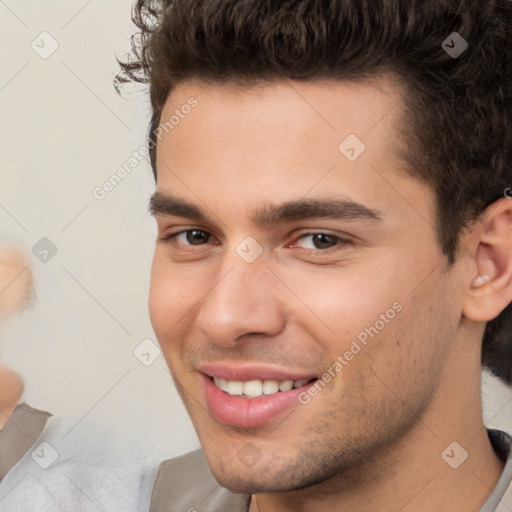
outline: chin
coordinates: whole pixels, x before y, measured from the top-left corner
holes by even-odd
[[[219,484],[232,492],[242,494],[274,493],[296,491],[322,482],[332,477],[339,468],[334,468],[333,464],[321,457],[326,464],[322,467],[317,464],[308,464],[306,458],[300,455],[300,451],[293,456],[291,449],[286,456],[283,451],[270,456],[263,457],[259,460],[247,465],[241,462],[238,456],[238,452],[217,451],[213,446],[211,450],[206,444],[203,449],[211,472]]]
[[[300,489],[308,485],[292,486],[283,481],[277,482],[272,475],[265,475],[264,471],[260,471],[255,475],[253,470],[248,470],[246,475],[232,473],[227,473],[221,470],[217,471],[216,469],[211,467],[212,474],[220,485],[234,493],[243,494],[274,493],[279,492],[283,492]]]

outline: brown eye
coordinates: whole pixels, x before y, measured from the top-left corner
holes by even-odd
[[[312,235],[312,242],[316,249],[324,249],[329,248],[337,244],[339,240],[338,238],[332,235],[322,233]]]
[[[209,234],[203,231],[199,230],[187,230],[179,235],[185,235],[186,242],[191,245],[200,245],[208,242],[210,238]]]
[[[297,243],[300,247],[307,249],[316,250],[329,249],[339,244],[342,240],[337,236],[325,233],[310,233],[302,235],[298,238]]]

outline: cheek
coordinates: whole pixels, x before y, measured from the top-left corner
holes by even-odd
[[[152,326],[166,362],[179,393],[181,396],[180,388],[175,381],[176,373],[175,363],[181,358],[183,348],[179,334],[180,329],[186,328],[187,320],[187,305],[186,296],[187,288],[183,284],[183,280],[171,273],[164,259],[155,252],[151,273],[149,296],[149,313]]]
[[[386,279],[381,275],[377,280],[375,270],[354,266],[337,269],[323,269],[300,273],[295,270],[287,276],[283,274],[285,282],[294,283],[290,287],[296,297],[289,297],[288,301],[294,308],[293,318],[312,334],[314,338],[328,342],[332,351],[337,355],[361,333],[363,338],[365,330],[373,327],[376,322],[379,331],[383,329],[381,315],[385,315],[385,328],[398,314],[393,305],[400,301],[402,295],[399,282]]]
[[[456,307],[447,299],[454,296],[448,289],[441,276],[435,275],[428,284],[426,282],[412,293],[402,293],[399,299],[402,309],[371,342],[367,351],[368,363],[376,374],[397,397],[417,395],[418,400],[423,400],[432,395],[438,385],[451,343],[456,334],[458,324]]]
[[[337,270],[302,274],[301,279],[294,281],[294,291],[310,311],[297,301],[294,317],[313,338],[321,341],[328,361],[335,362],[337,357],[346,353],[351,362],[346,369],[350,371],[363,371],[368,364],[371,375],[375,372],[392,381],[402,381],[411,377],[411,369],[425,367],[427,373],[436,373],[441,355],[446,353],[448,340],[453,337],[457,327],[457,313],[446,297],[454,297],[446,278],[439,270],[430,275],[430,266],[392,257],[382,257],[379,264],[375,260],[371,266],[362,266]],[[422,281],[421,276],[429,276]]]
[[[175,347],[179,347],[193,328],[193,323],[204,298],[212,286],[213,278],[207,267],[201,267],[196,264],[186,265],[177,265],[170,262],[165,252],[165,248],[156,247],[152,265],[148,305],[151,322],[158,340],[163,349],[171,350]]]
[[[180,318],[186,319],[186,311],[189,307],[187,299],[189,292],[189,288],[185,285],[183,276],[176,273],[171,272],[171,267],[165,260],[158,248],[156,249],[151,270],[151,275],[149,295],[149,312],[152,325],[154,330],[161,345],[165,344],[166,340],[173,337],[173,330],[179,323]]]

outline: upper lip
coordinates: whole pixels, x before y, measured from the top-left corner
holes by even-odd
[[[314,373],[303,371],[292,370],[276,366],[258,364],[254,363],[232,362],[225,362],[221,363],[206,363],[199,366],[199,371],[206,375],[232,381],[270,380],[274,380],[278,381],[312,379],[317,377]]]

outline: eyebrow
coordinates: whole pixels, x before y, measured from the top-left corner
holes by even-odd
[[[251,221],[257,225],[270,227],[279,223],[313,219],[354,220],[382,221],[380,213],[361,204],[345,198],[337,199],[315,199],[311,198],[289,201],[279,205],[269,204],[258,209],[251,217]],[[149,211],[153,216],[164,215],[170,215],[182,217],[197,221],[206,221],[210,218],[205,210],[180,198],[159,192],[155,192],[150,198]]]

